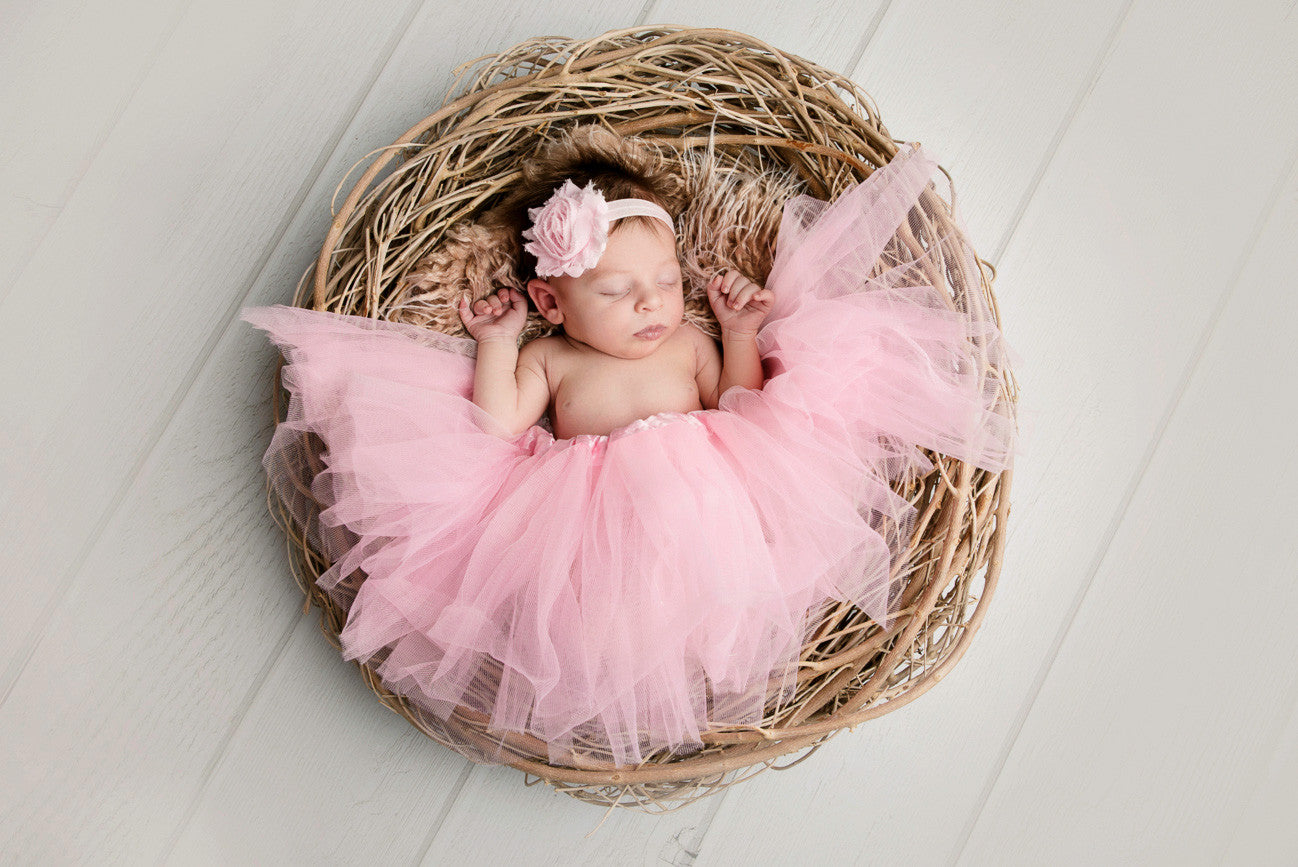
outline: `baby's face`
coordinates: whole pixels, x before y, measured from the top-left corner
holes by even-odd
[[[606,354],[626,359],[644,358],[666,342],[683,321],[684,303],[681,271],[673,237],[667,227],[654,221],[652,228],[639,223],[626,223],[608,238],[606,249],[597,265],[576,277],[561,275],[528,284],[534,301],[548,320],[560,323],[568,336]],[[544,298],[538,299],[538,282],[553,292],[553,309],[547,311]]]

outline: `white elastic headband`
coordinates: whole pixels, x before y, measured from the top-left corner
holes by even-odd
[[[652,217],[660,220],[666,224],[671,231],[675,233],[674,223],[670,215],[665,209],[653,202],[647,200],[635,198],[613,200],[615,201],[607,202],[607,212],[609,222],[627,217],[640,215]]]
[[[609,227],[614,220],[635,216],[646,216],[660,220],[675,234],[674,223],[669,213],[654,202],[637,198],[619,199],[609,203],[591,181],[581,189],[569,179],[555,191],[542,207],[527,210],[532,226],[522,232],[525,250],[537,257],[536,273],[541,277],[565,274],[575,277],[596,265],[607,244]]]

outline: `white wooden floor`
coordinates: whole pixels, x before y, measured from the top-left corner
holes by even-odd
[[[0,521],[6,540],[0,637],[0,861],[16,864],[1298,864],[1298,465],[1294,463],[1298,327],[1298,11],[1293,0],[1053,0],[1047,3],[884,0],[603,0],[357,3],[352,0],[0,0],[0,396]],[[435,109],[457,64],[542,33],[583,37],[644,22],[732,27],[851,75],[874,96],[893,135],[923,142],[951,170],[974,244],[999,269],[997,292],[1008,338],[1025,361],[1018,371],[1031,438],[1016,471],[1007,558],[995,602],[969,653],[943,684],[910,706],[834,738],[796,768],[769,772],[683,810],[654,816],[620,810],[604,813],[500,767],[477,767],[427,739],[378,703],[320,633],[288,574],[283,540],[266,515],[259,458],[269,438],[270,344],[235,317],[241,305],[284,302],[324,236],[330,197],[348,167]]]

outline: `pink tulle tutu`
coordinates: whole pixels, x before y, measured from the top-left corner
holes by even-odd
[[[889,488],[889,480],[931,469],[921,446],[995,472],[1009,465],[1016,440],[1012,408],[996,404],[997,380],[1009,353],[978,289],[978,265],[958,232],[903,255],[899,228],[921,214],[937,166],[916,148],[905,146],[893,161],[828,205],[802,195],[786,204],[769,286],[777,303],[757,336],[767,380],[760,391],[731,387],[715,410],[658,413],[609,433],[555,440],[547,420],[514,437],[471,401],[476,342],[408,325],[280,306],[245,309],[244,315],[286,353],[283,382],[292,400],[263,461],[275,490],[332,565],[318,580],[330,592],[359,569],[362,576],[340,637],[345,658],[365,661],[386,650],[377,671],[389,687],[443,718],[458,704],[490,716],[490,731],[529,733],[547,742],[555,765],[598,754],[629,765],[664,747],[687,753],[701,746],[700,729],[757,723],[796,686],[796,658],[821,605],[849,601],[886,626],[890,613],[890,571],[913,529],[914,509]],[[318,515],[293,480],[303,478],[303,432],[316,433],[326,447],[310,493],[324,508]],[[932,274],[963,274],[973,282],[958,308],[933,286]]]

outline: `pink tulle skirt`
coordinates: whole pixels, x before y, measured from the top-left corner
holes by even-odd
[[[350,606],[341,641],[346,659],[382,658],[376,670],[389,687],[443,719],[458,704],[490,717],[489,731],[527,733],[547,742],[552,764],[579,764],[582,755],[633,765],[659,749],[686,753],[701,747],[700,730],[726,725],[753,725],[793,694],[797,654],[824,605],[850,602],[886,627],[896,590],[889,578],[913,528],[914,510],[888,482],[933,468],[922,447],[998,472],[1010,464],[1017,436],[1012,409],[996,399],[1008,352],[980,292],[978,265],[959,232],[930,239],[923,250],[906,243],[907,229],[935,208],[934,163],[916,148],[905,147],[891,163],[829,204],[804,196],[787,203],[770,278],[777,303],[757,336],[767,380],[761,390],[730,388],[715,410],[658,413],[603,435],[555,439],[545,421],[514,437],[471,401],[476,343],[414,326],[280,306],[245,309],[244,316],[285,351],[283,382],[292,400],[263,460],[275,491],[331,564],[318,582]],[[308,472],[305,433],[323,440],[322,470]],[[934,286],[935,275],[956,287],[958,303]]]

